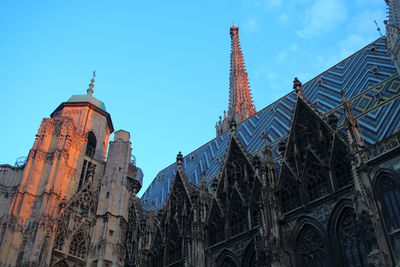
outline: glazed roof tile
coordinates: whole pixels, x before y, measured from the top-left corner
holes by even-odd
[[[340,91],[344,90],[346,95],[350,102],[361,127],[361,134],[367,144],[372,144],[393,133],[400,127],[400,119],[395,115],[400,113],[400,78],[392,61],[387,54],[386,39],[382,37],[309,81],[303,85],[303,93],[309,101],[313,103],[317,102],[320,111],[325,114],[334,113],[339,117],[338,125],[343,128],[344,115],[341,105],[341,98]],[[265,130],[272,141],[273,158],[278,159],[277,145],[280,140],[285,140],[290,128],[296,98],[294,92],[290,92],[278,100],[267,106],[251,117],[238,125],[237,134],[247,151],[254,154],[259,152],[265,145],[261,135]],[[191,183],[199,184],[204,170],[205,177],[209,180],[217,175],[221,169],[229,139],[229,131],[222,135],[213,139],[184,157],[183,164],[183,170]],[[152,203],[156,204],[156,209],[161,207],[166,200],[176,168],[176,162],[161,171],[152,182],[142,197],[143,208],[149,209]],[[376,47],[375,51],[370,50],[371,46]],[[280,164],[276,162],[278,169]]]

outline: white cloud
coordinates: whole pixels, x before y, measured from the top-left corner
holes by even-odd
[[[277,19],[277,23],[283,26],[288,25],[289,23],[289,18],[287,14],[283,13],[284,14],[279,15]]]
[[[264,11],[269,11],[273,9],[275,9],[282,6],[283,0],[244,0],[243,2],[247,4],[249,4]]]
[[[281,50],[283,51],[278,52],[277,57],[277,62],[280,63],[284,62],[285,61],[287,56],[287,52],[285,50]]]
[[[350,20],[347,28],[353,32],[356,32],[360,34],[366,34],[371,35],[371,33],[378,35],[376,31],[376,26],[374,22],[375,19],[383,32],[384,32],[384,28],[383,21],[386,17],[385,12],[384,10],[378,10],[380,9],[376,10],[367,10],[354,14]]]
[[[268,71],[266,74],[267,79],[270,80],[274,80],[278,77],[276,73],[271,71]]]
[[[383,0],[381,1],[362,0],[361,0],[353,0],[355,5],[359,8],[363,8],[367,6],[368,7],[373,8],[377,8],[381,7],[384,1]]]
[[[264,1],[266,5],[266,6],[277,7],[281,6],[282,4],[282,0],[266,0]]]
[[[243,30],[247,33],[254,32],[256,32],[260,30],[260,25],[257,19],[253,17],[251,17],[245,22],[243,26]]]
[[[343,1],[344,0],[316,0],[312,6],[306,9],[304,17],[301,17],[301,13],[299,12],[298,21],[305,20],[305,26],[296,32],[299,37],[306,38],[311,37],[317,35],[322,32],[330,29],[347,19],[347,9]]]
[[[368,43],[369,39],[363,36],[364,35],[356,34],[351,34],[341,41],[339,43],[340,52],[339,52],[341,57],[344,58],[349,56],[366,45]]]

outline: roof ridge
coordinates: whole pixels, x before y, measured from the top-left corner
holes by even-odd
[[[381,40],[385,40],[387,38],[384,36],[382,36],[369,43],[355,52],[350,55],[337,63],[314,77],[303,84],[303,87],[307,93],[308,88],[304,88],[314,80],[317,79],[324,74],[330,71],[350,58],[360,53],[373,44],[374,44]],[[287,97],[291,94],[296,95],[292,90],[286,94],[269,104],[255,113],[254,115],[239,123],[238,122],[237,128],[241,125],[258,114],[260,114],[275,104],[281,101]],[[221,135],[213,138],[207,142],[193,150],[184,156],[184,159],[191,154],[203,148],[213,142],[218,138],[227,138],[227,135],[229,135],[229,130]],[[177,162],[174,162],[164,168],[158,172],[154,178],[167,169],[173,166]],[[271,145],[275,145],[276,141],[284,138],[289,135],[285,135],[272,142],[271,141]],[[153,179],[149,185],[146,189],[144,195],[147,191],[147,190],[153,183],[157,179]],[[325,112],[326,115],[337,107]],[[361,95],[364,92],[360,92]],[[355,95],[352,99],[356,97]],[[340,106],[341,104],[337,105]]]

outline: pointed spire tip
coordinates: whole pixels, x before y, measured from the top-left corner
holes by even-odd
[[[94,69],[93,74],[93,76],[91,80],[91,84],[90,82],[89,87],[87,90],[87,94],[89,95],[92,95],[94,92],[93,87],[94,89],[95,75],[96,77],[96,72]]]

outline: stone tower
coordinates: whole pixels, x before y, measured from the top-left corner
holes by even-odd
[[[34,143],[24,166],[10,170],[8,176],[13,177],[15,190],[12,196],[1,200],[8,208],[2,210],[0,248],[0,266],[88,266],[121,266],[126,252],[121,248],[127,223],[128,204],[130,197],[140,189],[142,183],[136,179],[139,169],[132,165],[130,136],[128,132],[121,130],[117,131],[106,160],[109,136],[114,130],[110,114],[106,111],[104,103],[93,97],[94,76],[85,95],[74,95],[68,101],[63,103],[47,118],[43,119]]]
[[[396,67],[398,72],[400,72],[400,0],[385,0],[388,6],[388,19],[385,23],[386,27],[386,32],[387,44],[389,51],[388,51]]]
[[[96,222],[92,242],[93,245],[96,249],[93,256],[89,259],[88,266],[123,266],[125,259],[125,246],[124,242],[128,225],[128,211],[130,203],[130,199],[140,190],[141,184],[135,179],[137,170],[131,162],[131,151],[130,134],[122,129],[114,133],[114,141],[110,142],[107,164],[104,177],[101,185],[96,216]]]
[[[245,67],[243,54],[241,48],[239,38],[239,29],[236,25],[232,25],[230,29],[231,43],[231,57],[230,76],[229,103],[228,114],[224,113],[224,118],[220,117],[220,121],[216,125],[216,132],[218,136],[225,132],[229,129],[229,121],[232,119],[239,123],[254,115],[257,112],[253,103],[248,79],[248,75]]]

